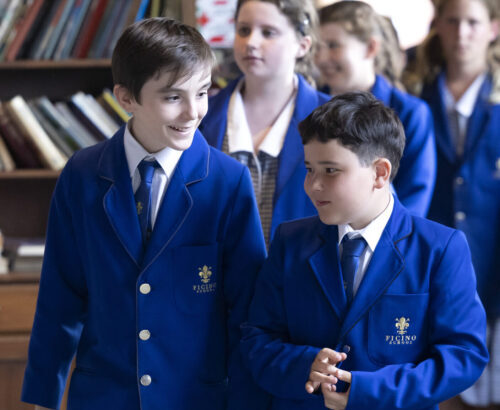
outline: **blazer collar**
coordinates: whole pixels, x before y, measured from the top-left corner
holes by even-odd
[[[182,223],[190,210],[192,205],[192,200],[187,189],[189,185],[202,180],[207,177],[209,170],[209,149],[208,145],[200,133],[196,130],[191,147],[183,153],[173,174],[159,210],[153,233],[145,254],[142,244],[141,233],[135,207],[134,196],[123,144],[124,126],[106,143],[98,163],[98,175],[111,183],[103,198],[104,210],[115,232],[128,254],[137,265],[146,268],[167,245]]]
[[[318,241],[310,245],[316,248],[309,259],[309,263],[326,297],[342,324],[341,331],[342,338],[367,312],[370,308],[383,294],[393,281],[401,272],[404,266],[404,258],[397,246],[399,241],[403,240],[411,234],[412,228],[411,218],[407,210],[394,198],[394,209],[376,248],[362,282],[348,311],[346,305],[346,298],[341,274],[338,241],[338,226],[329,226],[321,223],[318,217]]]

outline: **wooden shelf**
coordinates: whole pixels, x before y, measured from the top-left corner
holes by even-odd
[[[18,180],[29,179],[56,179],[59,175],[61,171],[57,171],[46,169],[19,169],[12,171],[5,172],[0,172],[0,180],[7,180],[14,179]]]
[[[38,283],[40,278],[40,272],[32,272],[28,273],[24,272],[23,273],[19,272],[10,272],[6,274],[0,274],[0,284],[7,284],[30,283]]]
[[[63,69],[86,68],[111,68],[111,59],[67,59],[65,60],[19,60],[11,62],[4,62],[0,63],[0,70],[28,70],[51,69]]]

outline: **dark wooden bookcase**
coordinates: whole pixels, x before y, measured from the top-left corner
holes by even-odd
[[[33,406],[20,402],[20,397],[29,340],[38,290],[39,272],[27,273],[11,272],[0,276],[0,409],[16,410],[21,409],[33,409]],[[66,60],[61,62],[49,61],[18,61],[10,63],[0,63],[0,100],[5,101],[19,94],[28,99],[43,95],[47,96],[52,100],[61,100],[80,90],[97,96],[106,87],[112,87],[110,60]],[[26,238],[39,238],[45,236],[51,197],[60,172],[44,169],[20,169],[10,172],[0,172],[0,229],[5,237]]]

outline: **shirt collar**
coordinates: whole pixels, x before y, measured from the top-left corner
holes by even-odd
[[[249,128],[244,108],[243,99],[241,93],[241,89],[244,83],[244,78],[242,78],[234,89],[229,102],[228,111],[228,123],[227,127],[228,145],[229,153],[243,151],[253,153],[254,151],[252,135]],[[294,78],[294,92],[291,98],[267,133],[258,150],[262,151],[273,157],[277,157],[281,151],[289,125],[291,119],[293,115],[298,84],[298,79],[296,75]]]
[[[127,122],[124,134],[124,145],[130,176],[132,179],[138,166],[143,159],[154,159],[158,162],[168,178],[170,178],[183,152],[167,147],[155,153],[150,153],[135,139],[130,130],[130,128],[133,118]]]
[[[442,84],[444,92],[444,100],[447,112],[454,110],[456,110],[458,113],[467,118],[471,116],[481,87],[486,77],[486,73],[481,73],[483,74],[478,75],[471,85],[467,89],[460,99],[457,101],[455,101],[450,91],[446,85],[446,79],[443,74],[442,80]]]
[[[348,235],[349,238],[358,237],[360,236],[364,238],[371,251],[374,252],[380,238],[391,216],[394,206],[394,199],[392,194],[390,194],[389,202],[384,211],[373,220],[364,228],[359,230],[354,230],[349,224],[342,224],[338,226],[338,243],[340,244],[344,236]]]

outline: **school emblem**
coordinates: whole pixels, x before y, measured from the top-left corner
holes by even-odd
[[[396,329],[396,334],[388,335],[385,336],[385,342],[391,345],[411,345],[416,340],[417,336],[415,335],[408,334],[408,330],[410,326],[410,318],[402,316],[403,317],[396,317],[394,325]]]
[[[141,215],[142,211],[143,211],[143,207],[142,202],[138,201],[136,204],[137,214],[140,215]]]
[[[202,268],[198,268],[199,272],[199,275],[203,283],[208,283],[210,282],[210,278],[212,275],[211,267],[207,267],[205,264]]]
[[[410,326],[409,321],[410,321],[409,317],[408,319],[403,317],[399,318],[396,318],[395,321],[396,321],[395,326],[398,330],[397,333],[401,335],[403,335],[407,333],[406,329]]]
[[[198,277],[200,278],[201,284],[193,284],[193,291],[198,294],[203,294],[215,292],[217,284],[212,280],[213,273],[212,271],[212,267],[206,265],[202,265],[204,266],[198,268]]]

